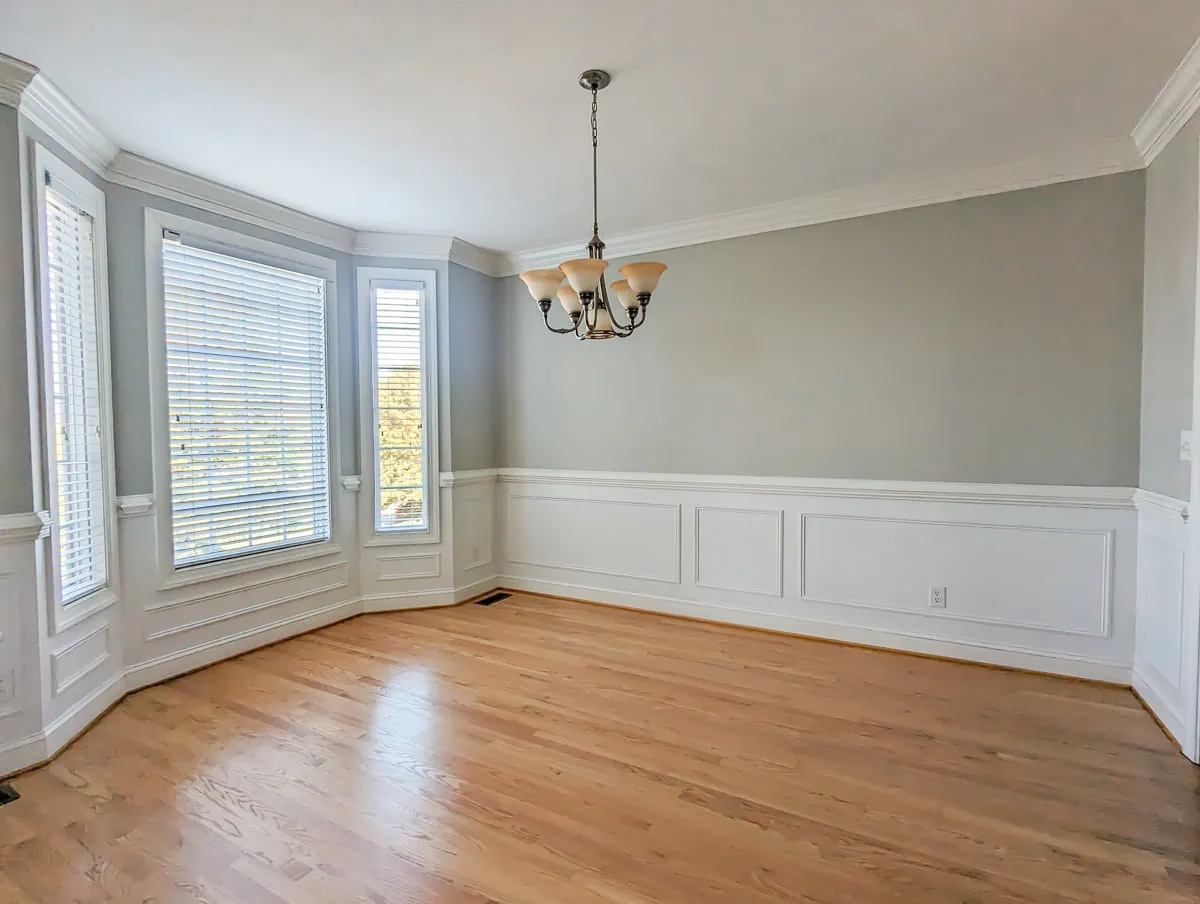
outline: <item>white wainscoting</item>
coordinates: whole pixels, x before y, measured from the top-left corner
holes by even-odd
[[[903,483],[514,470],[501,470],[498,509],[504,535],[503,586],[796,633],[1129,684],[1134,652],[1137,522],[1130,489]],[[946,609],[929,606],[931,587],[946,587]]]
[[[45,758],[45,741],[41,729],[41,673],[38,655],[39,635],[36,549],[44,524],[35,513],[0,515],[0,776]]]
[[[1187,503],[1139,489],[1135,494],[1139,523],[1138,546],[1137,635],[1133,674],[1133,686],[1169,732],[1194,759],[1194,720],[1197,707],[1195,676],[1196,648],[1200,638],[1200,600],[1190,598],[1186,591],[1186,564],[1190,530]]]

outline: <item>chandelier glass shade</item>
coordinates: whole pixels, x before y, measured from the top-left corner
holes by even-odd
[[[591,118],[593,161],[593,235],[587,246],[588,257],[565,261],[556,268],[524,271],[520,276],[538,305],[547,328],[556,333],[573,334],[580,339],[626,338],[645,322],[648,304],[667,265],[657,262],[635,262],[617,268],[624,278],[607,285],[604,275],[609,263],[602,258],[605,246],[599,235],[598,220],[597,162],[598,154],[597,95],[611,80],[607,72],[589,69],[580,76],[580,84],[592,94]],[[571,326],[561,328],[550,325],[550,311],[556,297],[571,320]],[[616,306],[624,310],[624,319],[612,316]],[[615,306],[610,300],[609,288],[617,300]]]

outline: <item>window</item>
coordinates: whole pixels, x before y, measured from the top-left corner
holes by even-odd
[[[174,563],[177,568],[326,540],[331,536],[326,359],[326,277],[280,261],[270,262],[202,238],[163,229],[161,247],[171,511]]]
[[[62,606],[68,606],[110,585],[111,522],[110,437],[107,414],[107,350],[103,192],[38,146],[36,156],[40,187],[38,208],[41,262],[45,444],[48,499],[53,528],[52,558]]]
[[[366,304],[364,347],[367,351],[367,385],[371,406],[369,448],[373,450],[373,525],[375,534],[433,535],[436,509],[436,443],[434,359],[433,307],[436,297],[433,272],[360,268],[360,303]]]

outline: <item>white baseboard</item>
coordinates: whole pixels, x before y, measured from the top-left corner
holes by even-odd
[[[358,614],[361,610],[359,600],[353,599],[297,615],[127,667],[125,674],[127,688],[129,692],[166,680],[170,678],[305,632],[337,622]]]
[[[6,777],[41,763],[47,759],[45,733],[39,732],[16,741],[0,748],[0,778]]]
[[[766,629],[796,635],[953,659],[1108,682],[1128,686],[1131,679],[1130,668],[1125,664],[1081,657],[1069,654],[1053,654],[1003,645],[948,640],[912,632],[884,631],[796,616],[683,600],[674,598],[514,576],[502,576],[500,586],[517,591],[521,590],[721,623]]]
[[[125,677],[124,672],[117,672],[111,678],[66,712],[47,728],[45,732],[47,758],[54,756],[82,733],[98,718],[121,699],[126,694]]]
[[[363,613],[382,613],[454,606],[474,597],[495,589],[499,586],[499,578],[492,576],[463,586],[450,589],[372,594],[360,598]]]
[[[1185,740],[1186,724],[1181,714],[1177,712],[1157,690],[1154,681],[1149,680],[1135,667],[1132,673],[1131,685],[1142,701],[1151,711],[1170,736],[1186,750],[1188,745]]]
[[[27,737],[0,750],[0,776],[8,775],[31,767],[49,760],[84,732],[87,728],[125,695],[125,677],[122,672],[118,672],[63,714],[43,731]]]

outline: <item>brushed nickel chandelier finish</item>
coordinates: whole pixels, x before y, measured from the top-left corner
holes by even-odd
[[[625,321],[615,318],[604,273],[609,263],[602,258],[605,246],[599,235],[598,212],[598,92],[611,82],[608,72],[593,69],[581,73],[579,84],[592,94],[591,116],[593,179],[593,235],[587,246],[588,257],[563,262],[558,268],[530,270],[520,274],[541,311],[547,328],[554,333],[573,334],[580,339],[627,338],[645,322],[649,302],[666,265],[658,262],[636,262],[617,268],[624,278],[613,282],[611,288],[625,312]],[[570,327],[560,328],[549,324],[549,313],[556,296],[572,322]]]

